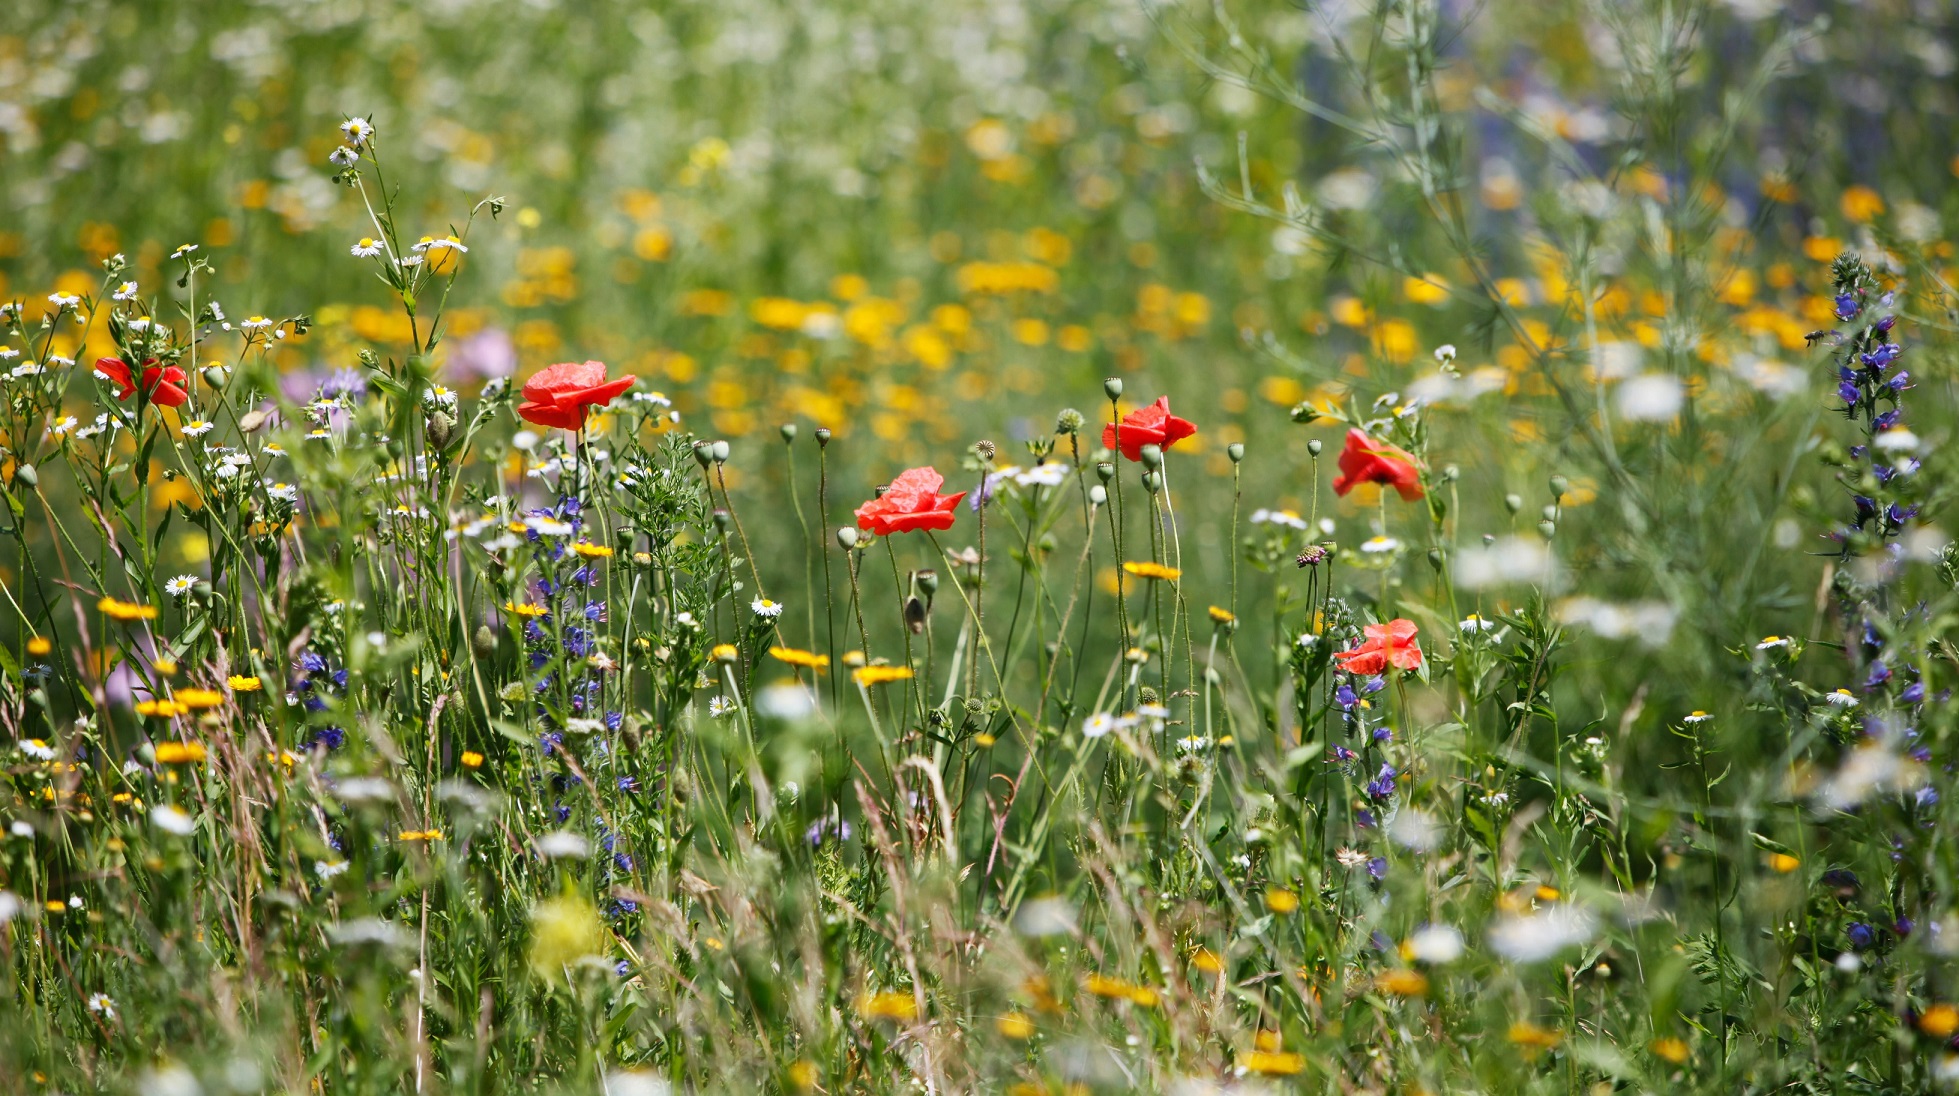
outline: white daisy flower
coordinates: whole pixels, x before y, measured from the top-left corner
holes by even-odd
[[[671,407],[671,400],[661,392],[655,391],[635,391],[631,397],[634,402],[649,403],[662,407]]]
[[[159,828],[176,836],[188,836],[195,831],[195,822],[188,814],[176,806],[166,804],[155,807],[151,814],[151,821]]]
[[[1840,688],[1832,692],[1824,695],[1824,699],[1827,703],[1841,707],[1848,708],[1857,706],[1860,701],[1846,688]]]
[[[281,457],[286,455],[286,451],[279,445],[272,443],[267,443],[263,448],[263,452],[270,456]]]
[[[756,616],[768,619],[773,619],[780,616],[783,610],[783,605],[766,598],[759,598],[751,603],[751,610]]]
[[[253,315],[240,323],[241,328],[248,332],[256,332],[265,330],[273,326],[273,321],[261,315]]]
[[[0,361],[11,360],[16,357],[20,356],[20,351],[10,346],[0,346]]]
[[[383,246],[380,241],[367,237],[363,237],[354,245],[350,249],[350,253],[355,257],[373,257],[382,253]]]
[[[729,715],[736,710],[735,702],[724,696],[716,696],[711,698],[708,707],[708,713],[710,717],[719,719]]]
[[[267,495],[276,500],[292,503],[298,503],[298,487],[285,483],[275,483],[267,488]]]
[[[120,284],[118,288],[112,293],[112,299],[116,301],[127,301],[135,299],[140,291],[137,281],[128,281]]]
[[[1110,714],[1105,712],[1099,712],[1092,715],[1085,720],[1082,727],[1083,737],[1090,739],[1097,739],[1105,736],[1113,730],[1116,722]]]
[[[410,268],[422,265],[423,259],[421,255],[410,255],[397,260],[397,265],[402,268]]]
[[[313,866],[315,873],[323,880],[331,880],[348,870],[349,865],[345,860],[329,862],[325,861],[316,861]]]
[[[116,1004],[106,993],[97,992],[89,995],[86,1004],[88,1011],[101,1015],[107,1019],[113,1020],[116,1016]]]
[[[1791,638],[1771,635],[1755,645],[1755,650],[1768,650],[1776,648],[1787,648],[1791,642]]]
[[[1489,621],[1476,614],[1471,614],[1459,622],[1459,631],[1465,634],[1485,633],[1496,630],[1497,625],[1493,622]]]
[[[343,122],[339,128],[346,136],[348,145],[356,149],[360,148],[373,137],[375,130],[371,123],[364,117],[352,117]]]
[[[359,160],[359,153],[353,147],[342,145],[335,148],[329,155],[329,162],[336,166],[343,167],[350,167]]]
[[[447,249],[452,249],[462,253],[467,253],[469,249],[455,235],[432,240],[426,246],[427,250],[432,251]]]
[[[1272,510],[1262,508],[1254,511],[1248,520],[1253,524],[1274,524],[1297,530],[1304,531],[1308,529],[1308,524],[1297,512],[1290,510]]]
[[[1363,553],[1376,554],[1382,554],[1392,552],[1401,547],[1400,543],[1397,539],[1386,536],[1376,536],[1361,544],[1360,549]]]
[[[675,623],[681,627],[687,629],[691,629],[696,627],[697,623],[696,619],[692,613],[688,611],[683,611],[676,614],[675,619]]]
[[[193,438],[201,436],[209,432],[214,428],[214,424],[206,420],[196,419],[185,423],[182,427],[182,432],[184,436]]]
[[[180,246],[173,251],[172,258],[182,258],[199,249],[199,245],[192,243],[180,245]]]
[[[59,309],[73,308],[79,305],[81,298],[77,295],[57,292],[49,295],[48,301]]]
[[[1702,710],[1697,709],[1687,716],[1683,718],[1683,722],[1691,724],[1697,724],[1709,721],[1713,718],[1712,714]]]
[[[188,594],[194,587],[196,580],[194,576],[183,574],[169,580],[165,584],[165,592],[173,597],[181,597]]]
[[[18,749],[32,759],[43,761],[52,761],[56,756],[56,751],[43,740],[37,738],[22,740],[18,743]]]
[[[49,429],[49,435],[59,438],[63,437],[75,430],[78,424],[78,420],[75,416],[69,415],[57,420]]]

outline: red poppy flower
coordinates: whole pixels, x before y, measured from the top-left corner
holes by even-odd
[[[1142,446],[1153,443],[1166,451],[1178,441],[1198,433],[1195,424],[1170,413],[1169,399],[1165,395],[1152,404],[1135,411],[1121,419],[1119,437],[1116,424],[1105,424],[1102,443],[1107,448],[1117,448],[1119,440],[1121,455],[1133,461],[1140,461]]]
[[[587,361],[582,363],[560,363],[549,366],[531,377],[522,390],[524,401],[516,410],[523,419],[534,424],[576,431],[583,430],[589,407],[607,405],[615,397],[630,388],[636,380],[631,375],[608,381],[606,364],[598,361]]]
[[[141,377],[142,386],[151,402],[164,406],[177,407],[186,403],[189,397],[186,387],[187,374],[180,366],[157,366],[155,358],[145,362]],[[118,386],[117,400],[125,401],[137,391],[137,384],[130,367],[118,357],[104,357],[98,359],[94,367],[95,371],[107,377]]]
[[[1369,624],[1364,629],[1365,641],[1354,649],[1334,654],[1343,672],[1367,675],[1381,674],[1390,665],[1409,671],[1418,670],[1423,660],[1423,654],[1416,639],[1417,627],[1410,619],[1398,618],[1385,624]]]
[[[1359,429],[1350,429],[1346,437],[1345,446],[1338,459],[1340,474],[1332,484],[1336,494],[1344,496],[1360,483],[1374,483],[1395,488],[1404,500],[1413,501],[1425,496],[1413,455],[1388,443],[1376,441]]]
[[[942,476],[930,466],[906,470],[892,482],[883,495],[864,504],[855,511],[859,527],[880,536],[916,530],[946,530],[954,524],[956,507],[967,492],[943,496],[936,493],[944,481]]]

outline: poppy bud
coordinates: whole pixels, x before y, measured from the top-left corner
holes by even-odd
[[[934,597],[939,587],[939,577],[936,571],[928,569],[917,572],[915,577],[918,588],[922,590],[928,598]]]
[[[1444,563],[1444,557],[1442,552],[1438,549],[1430,549],[1427,554],[1428,560],[1433,568],[1438,572],[1442,571]]]
[[[1551,521],[1557,519],[1558,515],[1558,507],[1554,505],[1548,505],[1543,508],[1541,512],[1543,520]]]
[[[1076,409],[1068,408],[1060,412],[1057,418],[1055,432],[1059,435],[1073,435],[1080,431],[1085,424],[1085,416]]]
[[[1323,442],[1319,439],[1309,439],[1307,446],[1310,455],[1316,458],[1323,452]]]
[[[472,650],[476,658],[486,660],[492,658],[496,654],[498,643],[496,633],[487,626],[480,626],[476,631],[472,640]]]
[[[1547,519],[1538,523],[1539,532],[1548,540],[1554,538],[1556,531],[1556,522]]]
[[[1561,501],[1568,489],[1568,479],[1562,475],[1552,475],[1549,481],[1549,486],[1554,499]]]
[[[635,533],[634,529],[629,526],[622,526],[614,532],[615,545],[621,553],[631,552]]]
[[[1511,493],[1504,496],[1504,505],[1508,512],[1514,515],[1520,510],[1524,500],[1517,494]]]
[[[1089,497],[1091,504],[1098,506],[1106,504],[1107,500],[1107,493],[1106,488],[1099,484],[1091,487],[1089,493]]]
[[[1115,470],[1113,464],[1109,462],[1101,462],[1096,465],[1096,473],[1099,479],[1105,484],[1113,478]]]
[[[211,366],[202,371],[202,376],[209,387],[216,389],[222,389],[227,379],[227,370],[218,366]]]
[[[782,439],[787,443],[793,442],[798,435],[799,431],[798,425],[794,423],[785,423],[779,428]]]
[[[1159,471],[1150,471],[1143,474],[1142,481],[1144,486],[1152,495],[1160,492],[1162,485],[1162,477]]]
[[[1145,444],[1140,448],[1139,453],[1141,460],[1146,469],[1155,470],[1161,468],[1163,461],[1163,454],[1160,446],[1153,444]]]
[[[718,440],[712,443],[712,458],[717,463],[723,463],[729,459],[731,451],[729,443],[725,440]]]
[[[837,529],[836,539],[840,547],[846,550],[854,548],[858,540],[858,531],[855,527],[844,526]]]
[[[1120,377],[1110,377],[1105,380],[1104,385],[1105,393],[1111,401],[1115,401],[1123,394],[1124,384]]]
[[[820,448],[826,448],[831,438],[831,432],[828,428],[820,427],[814,431],[814,436]]]
[[[721,536],[725,537],[732,525],[732,516],[727,510],[717,509],[712,512],[712,522]]]
[[[904,616],[907,627],[914,634],[922,633],[925,629],[927,614],[926,604],[919,598],[914,596],[908,598],[904,606]]]
[[[447,448],[452,439],[455,420],[444,412],[438,411],[429,416],[425,426],[425,433],[430,446],[439,451]]]
[[[38,472],[32,464],[22,463],[17,466],[14,473],[14,482],[24,488],[32,490],[38,486]]]
[[[693,452],[698,464],[705,470],[712,463],[713,457],[712,443],[702,440],[694,443]]]
[[[1226,452],[1228,457],[1234,464],[1241,463],[1244,458],[1245,452],[1245,446],[1241,443],[1232,443],[1227,446]]]
[[[1445,481],[1450,482],[1454,482],[1458,480],[1460,476],[1460,467],[1454,464],[1450,464],[1445,466],[1442,471],[1442,476]]]

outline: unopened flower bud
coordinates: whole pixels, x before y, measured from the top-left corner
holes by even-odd
[[[1550,491],[1554,499],[1561,501],[1568,491],[1569,483],[1565,476],[1558,474],[1550,477],[1549,482]]]
[[[202,371],[203,379],[208,386],[215,389],[222,389],[228,378],[228,370],[218,366],[211,366]]]
[[[472,642],[472,651],[476,658],[486,660],[492,658],[497,653],[498,639],[496,633],[487,626],[480,626],[473,635]]]
[[[1442,571],[1444,563],[1444,556],[1440,549],[1430,549],[1427,554],[1427,558],[1433,569],[1438,572]]]
[[[1111,401],[1115,401],[1122,395],[1124,388],[1123,380],[1118,377],[1105,378],[1104,387],[1105,393]]]
[[[1538,527],[1540,532],[1547,540],[1552,539],[1555,535],[1557,527],[1555,522],[1547,519],[1539,522]]]
[[[38,485],[38,472],[33,464],[21,463],[16,467],[13,478],[16,484],[30,490],[35,489]]]
[[[694,442],[693,452],[698,464],[704,469],[712,463],[713,457],[712,443],[704,440]]]
[[[818,427],[814,432],[814,436],[820,448],[826,448],[832,436],[831,432],[828,428],[822,427]]]
[[[1109,462],[1099,462],[1096,466],[1096,473],[1099,479],[1105,484],[1109,482],[1113,479],[1115,473],[1115,469],[1113,464]]]
[[[1107,500],[1107,492],[1104,486],[1098,484],[1091,487],[1089,493],[1089,497],[1091,504],[1098,506],[1106,504]]]
[[[445,412],[437,411],[429,416],[425,428],[425,434],[430,446],[439,451],[447,448],[453,436],[455,420]]]
[[[1520,510],[1523,504],[1523,499],[1517,494],[1511,493],[1504,496],[1504,505],[1509,513],[1514,514]]]
[[[928,598],[935,596],[939,586],[939,577],[936,571],[928,569],[917,572],[916,577],[918,588],[924,592]]]
[[[712,458],[717,463],[722,463],[728,460],[731,452],[730,445],[726,440],[718,440],[712,443]]]
[[[727,510],[717,509],[712,512],[712,522],[721,536],[725,537],[732,526],[732,516]]]
[[[1442,478],[1447,482],[1456,482],[1460,477],[1460,467],[1454,464],[1449,464],[1444,467],[1442,471]]]
[[[1148,471],[1143,474],[1142,479],[1143,485],[1152,495],[1161,491],[1163,479],[1159,471]]]
[[[1554,505],[1548,505],[1543,507],[1541,512],[1543,520],[1551,521],[1557,519],[1558,515],[1558,508]]]
[[[1310,455],[1316,458],[1322,453],[1324,447],[1321,439],[1310,439],[1306,445]]]
[[[780,434],[785,443],[789,443],[794,441],[798,435],[799,431],[798,425],[794,422],[782,424],[779,429]]]
[[[854,548],[858,541],[858,530],[853,527],[845,526],[838,529],[836,533],[836,539],[839,546],[847,551]]]
[[[1139,457],[1145,468],[1153,471],[1162,467],[1163,455],[1161,447],[1153,443],[1141,446],[1139,450]]]
[[[1231,462],[1235,464],[1243,462],[1245,454],[1245,448],[1243,443],[1231,443],[1226,450],[1227,455]]]

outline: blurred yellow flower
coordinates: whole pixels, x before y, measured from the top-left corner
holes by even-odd
[[[1006,1038],[1018,1041],[1029,1039],[1035,1033],[1035,1025],[1031,1017],[1019,1012],[1012,1012],[997,1018],[995,1026],[999,1034]]]
[[[200,742],[165,741],[156,743],[153,747],[156,761],[163,764],[179,764],[199,762],[205,760],[207,756],[206,747]]]
[[[829,661],[828,656],[804,650],[786,647],[771,647],[768,653],[772,658],[789,665],[820,670],[827,668]]]
[[[97,609],[112,619],[122,621],[151,620],[157,617],[157,607],[118,600],[112,597],[104,597],[97,604]]]
[[[893,666],[870,666],[866,665],[854,670],[852,676],[857,685],[864,687],[906,680],[913,678],[913,672],[909,667]]]
[[[1124,571],[1132,576],[1153,580],[1176,581],[1182,572],[1178,569],[1151,561],[1126,561],[1121,565]]]
[[[235,692],[256,692],[261,690],[263,686],[261,678],[253,675],[234,675],[227,677],[227,685]]]
[[[876,1020],[889,1020],[902,1023],[908,1023],[916,1019],[918,1013],[916,1001],[912,992],[886,991],[877,993],[859,995],[855,1007],[862,1018]]]

